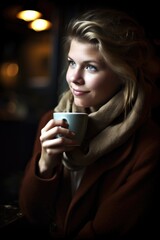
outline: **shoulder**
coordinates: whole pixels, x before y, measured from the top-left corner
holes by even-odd
[[[54,110],[52,109],[50,110],[49,110],[42,115],[39,121],[39,128],[41,128],[47,124],[48,121],[49,123],[49,119],[50,121],[53,117],[53,114]]]
[[[47,121],[53,118],[53,114],[54,110],[52,109],[50,110],[49,110],[42,115],[41,120],[42,121]]]
[[[136,135],[136,144],[138,148],[142,150],[143,148],[143,152],[145,152],[152,151],[150,152],[157,154],[157,152],[160,156],[160,127],[153,121],[149,120],[148,122],[142,125]]]

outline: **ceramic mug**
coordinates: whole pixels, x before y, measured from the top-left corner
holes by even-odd
[[[68,128],[75,133],[75,139],[77,143],[77,145],[80,145],[82,142],[87,128],[88,118],[88,114],[79,112],[54,112],[53,114],[53,118],[57,120],[63,120],[67,121],[67,122],[69,126]]]

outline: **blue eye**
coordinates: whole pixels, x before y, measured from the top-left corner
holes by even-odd
[[[74,61],[70,60],[68,60],[68,66],[72,67],[76,67],[74,66],[76,65]]]
[[[97,71],[97,68],[96,67],[92,65],[89,65],[85,68],[88,69],[88,70],[93,72]]]

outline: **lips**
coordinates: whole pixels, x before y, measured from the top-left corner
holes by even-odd
[[[73,95],[78,96],[82,96],[86,94],[87,92],[88,94],[88,91],[84,91],[75,89],[72,89],[72,91]]]

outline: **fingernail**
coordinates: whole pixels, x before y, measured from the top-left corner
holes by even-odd
[[[67,119],[62,119],[63,121],[67,123]]]

